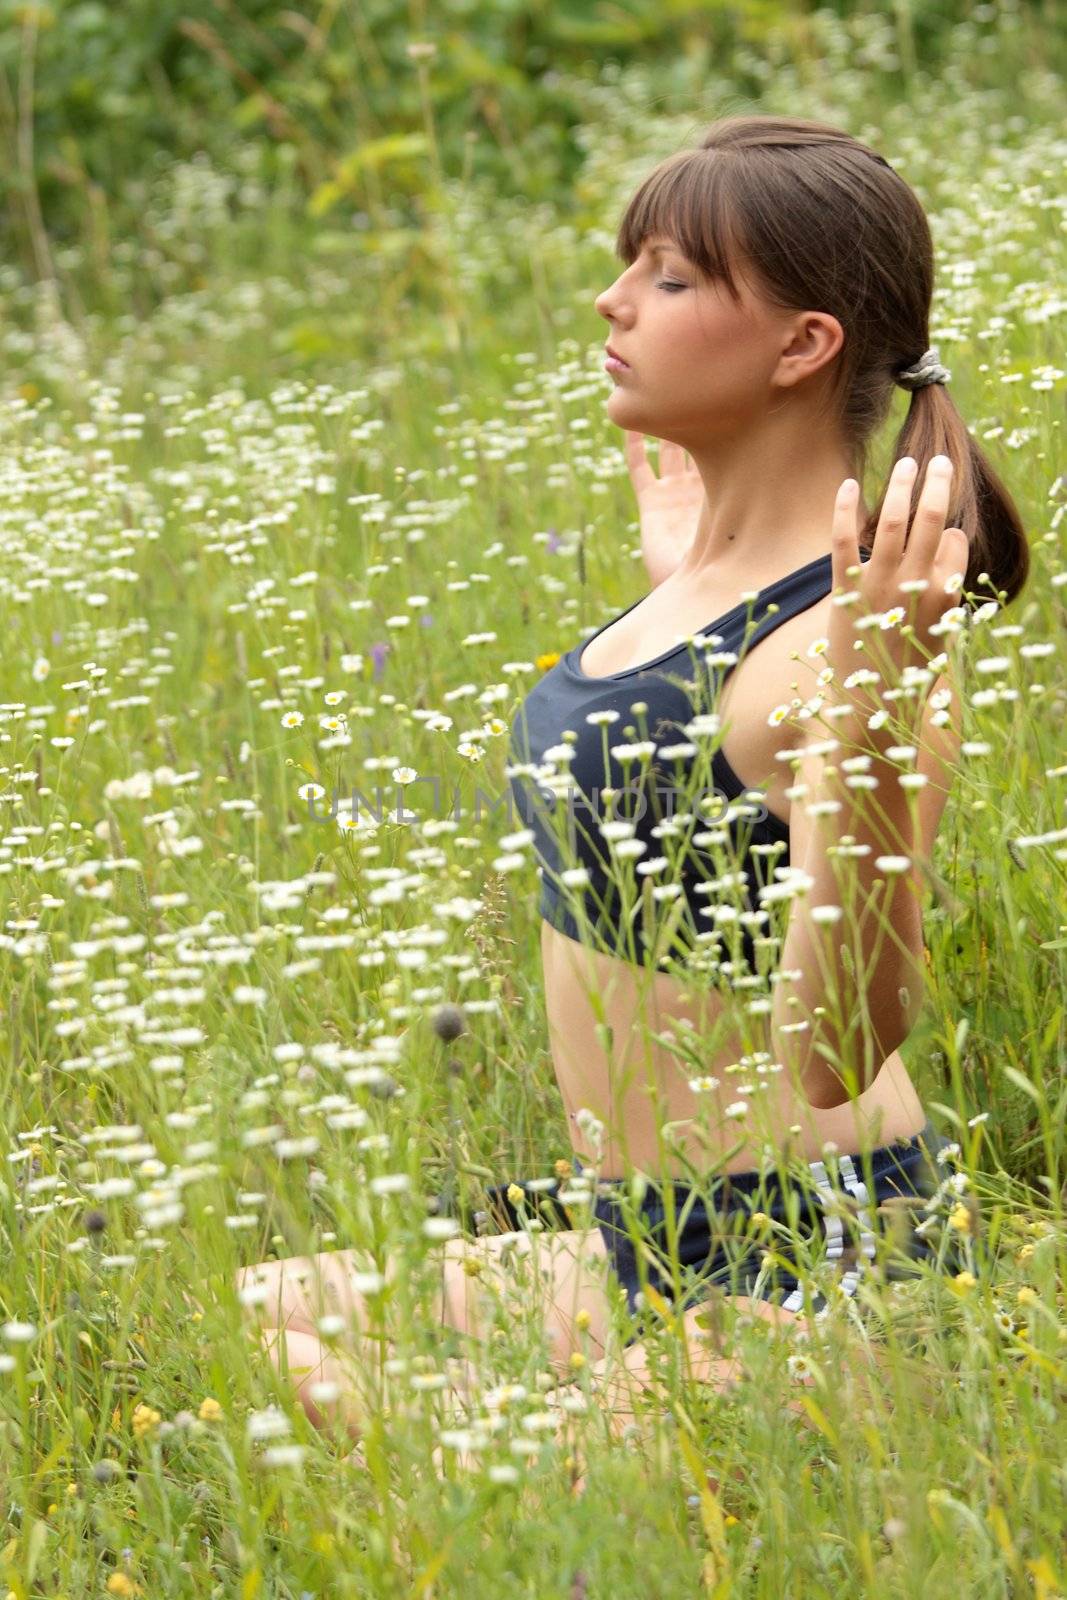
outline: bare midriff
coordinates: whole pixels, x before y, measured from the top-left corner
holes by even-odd
[[[583,1134],[575,1115],[585,1107],[605,1126],[600,1176],[620,1176],[632,1165],[651,1175],[688,1178],[688,1163],[731,1173],[762,1165],[765,1144],[809,1160],[820,1158],[828,1141],[844,1154],[869,1150],[920,1131],[926,1117],[899,1050],[886,1059],[870,1086],[857,1098],[830,1109],[816,1110],[791,1091],[784,1072],[731,1071],[745,1054],[753,1054],[750,1024],[748,1049],[737,1030],[723,1030],[725,1002],[716,991],[684,985],[671,975],[642,969],[579,944],[541,920],[541,947],[550,1048],[574,1152],[586,1163],[597,1161],[597,1153]],[[693,1091],[689,1079],[718,1078],[718,1088]],[[687,1052],[652,1039],[652,1035],[673,1035]],[[773,1061],[769,1032],[756,1046]],[[727,1111],[743,1102],[750,1108],[744,1117]],[[704,1055],[700,1040],[710,1041]]]
[[[768,1016],[745,1019],[744,1032],[726,1006],[742,1011],[749,996],[739,989],[729,1002],[706,975],[695,972],[692,980],[630,963],[579,943],[541,919],[541,954],[550,1049],[574,1153],[589,1164],[599,1157],[575,1117],[583,1107],[605,1126],[599,1164],[601,1177],[619,1176],[633,1166],[652,1176],[689,1178],[689,1166],[736,1173],[764,1165],[767,1146],[806,1160],[820,1159],[828,1142],[842,1153],[861,1153],[914,1135],[925,1125],[925,1113],[899,1050],[887,1057],[862,1095],[829,1109],[814,1109],[790,1085],[786,1071],[755,1071],[775,1064]],[[769,809],[788,823],[793,769],[774,758],[784,743],[781,729],[768,728],[770,712],[797,680],[801,695],[810,695],[809,681],[791,655],[825,631],[825,601],[781,625],[735,668],[724,687],[719,708],[724,725],[723,753],[741,780],[763,788]],[[599,636],[581,666],[589,675],[604,675],[653,658],[674,642],[664,635],[664,611],[651,603],[668,599],[657,590],[647,603]],[[718,1087],[690,1088],[690,1080],[718,1079]],[[767,1061],[743,1066],[741,1057],[764,1053]]]

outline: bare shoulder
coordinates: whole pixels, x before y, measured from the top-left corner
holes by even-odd
[[[827,640],[831,614],[831,596],[827,595],[777,629],[778,647],[781,653],[779,682],[784,690],[780,698],[785,702],[805,701],[814,697],[819,691],[818,677],[824,666],[819,644]],[[782,724],[783,742],[791,747],[806,743],[808,737],[804,722],[791,716]]]

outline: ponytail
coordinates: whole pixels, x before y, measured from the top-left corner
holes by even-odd
[[[951,499],[945,525],[963,529],[970,547],[960,604],[971,610],[992,599],[1006,606],[1022,591],[1030,571],[1029,547],[1022,521],[1011,495],[974,438],[944,383],[929,383],[912,391],[909,410],[893,446],[891,464],[906,455],[917,462],[911,514],[915,512],[925,480],[927,464],[935,454],[945,455],[953,464]],[[885,490],[860,533],[860,543],[870,549],[885,497]]]

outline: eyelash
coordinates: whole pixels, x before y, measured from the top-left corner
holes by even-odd
[[[674,283],[667,281],[663,281],[656,285],[657,288],[663,289],[669,292],[676,292],[685,289],[686,285]]]

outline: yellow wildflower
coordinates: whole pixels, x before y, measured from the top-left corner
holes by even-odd
[[[578,1372],[583,1369],[587,1364],[586,1357],[579,1351],[573,1351],[569,1357],[568,1364],[572,1371]]]
[[[954,1276],[951,1283],[957,1293],[961,1295],[966,1294],[976,1287],[977,1281],[976,1277],[968,1271],[964,1270]]]
[[[962,1203],[958,1203],[949,1216],[949,1225],[954,1229],[962,1233],[968,1233],[971,1229],[971,1219],[969,1209]]]
[[[198,1417],[201,1421],[210,1422],[221,1420],[223,1413],[222,1408],[219,1402],[212,1397],[206,1397],[202,1402],[198,1410]]]
[[[1018,1304],[1026,1306],[1034,1305],[1039,1302],[1039,1297],[1034,1289],[1028,1286],[1023,1286],[1018,1289],[1016,1297]]]
[[[521,1186],[515,1183],[510,1183],[507,1188],[506,1192],[506,1196],[509,1202],[514,1206],[518,1206],[526,1200],[525,1192]]]
[[[132,1419],[132,1426],[135,1437],[139,1439],[152,1432],[161,1420],[161,1413],[150,1406],[142,1403],[135,1407]]]
[[[585,1307],[576,1312],[575,1321],[576,1326],[582,1331],[588,1330],[591,1325],[592,1318],[590,1312]]]
[[[142,1592],[139,1585],[134,1582],[126,1573],[116,1572],[109,1577],[106,1587],[109,1594],[125,1597],[133,1596]]]
[[[539,671],[544,672],[550,669],[559,661],[560,657],[559,652],[547,652],[535,658],[535,665]]]

